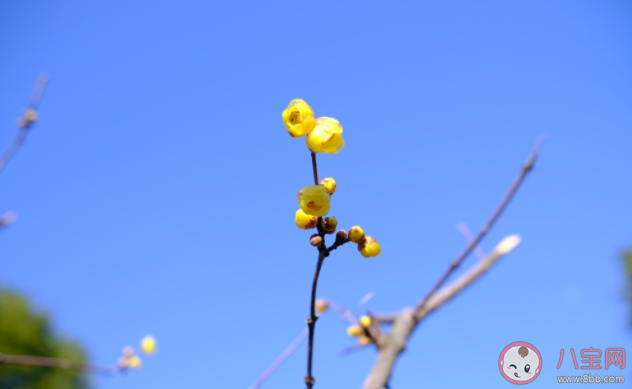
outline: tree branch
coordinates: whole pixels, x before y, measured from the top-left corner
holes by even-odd
[[[75,362],[64,359],[35,356],[12,355],[0,354],[0,364],[8,364],[21,365],[36,366],[57,368],[69,370],[81,371],[85,371],[96,374],[105,375],[110,375],[115,373],[120,368],[105,368],[80,362]]]
[[[37,118],[37,112],[43,93],[48,82],[48,77],[44,74],[39,76],[37,81],[29,103],[23,115],[18,120],[18,129],[12,141],[0,156],[0,171],[2,171],[25,140],[27,132]]]
[[[384,321],[392,323],[391,331],[386,338],[384,346],[379,349],[377,361],[365,381],[363,389],[383,389],[387,387],[396,361],[400,354],[405,350],[407,340],[422,319],[454,297],[481,276],[499,259],[513,249],[519,243],[519,238],[514,236],[506,239],[498,245],[492,254],[482,260],[467,273],[447,287],[437,292],[448,278],[471,252],[476,248],[507,206],[528,173],[532,168],[537,157],[542,138],[539,138],[529,158],[523,167],[517,178],[504,198],[489,220],[482,229],[430,290],[424,298],[414,309],[408,308],[393,317],[386,317]]]
[[[432,296],[430,300],[424,305],[424,310],[420,312],[412,309],[406,309],[394,317],[392,330],[386,338],[385,344],[379,349],[377,362],[365,382],[363,389],[383,389],[390,378],[397,358],[405,349],[407,340],[420,321],[426,316],[447,302],[474,282],[502,257],[510,252],[521,240],[515,235],[504,239],[489,256],[481,260],[465,274],[451,284]]]
[[[529,158],[523,167],[520,173],[504,198],[487,223],[483,227],[477,236],[472,240],[461,254],[450,266],[447,270],[431,289],[424,298],[417,306],[417,315],[425,309],[425,305],[431,297],[444,283],[447,279],[458,267],[474,248],[478,246],[480,242],[502,213],[514,195],[528,173],[532,168],[537,157],[542,138],[539,138]]]

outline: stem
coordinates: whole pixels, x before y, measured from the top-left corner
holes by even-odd
[[[308,352],[308,358],[307,375],[305,379],[307,389],[311,389],[315,382],[315,380],[312,375],[313,345],[316,319],[317,320],[315,304],[317,284],[321,268],[325,258],[328,256],[328,252],[324,250],[319,250],[319,256],[314,276],[311,294],[310,316],[307,321],[309,331]]]
[[[319,185],[318,172],[317,170],[316,155],[313,151],[311,154],[312,165],[313,169],[314,183],[315,185]]]

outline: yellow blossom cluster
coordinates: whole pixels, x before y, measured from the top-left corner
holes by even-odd
[[[360,226],[353,226],[349,231],[349,240],[353,242],[358,244],[358,249],[363,257],[374,257],[380,254],[381,250],[380,244],[373,237],[366,235],[363,230]]]
[[[140,368],[142,364],[142,360],[134,349],[134,348],[128,346],[123,349],[123,356],[119,359],[118,364],[119,369],[125,370],[126,369],[136,369]],[[140,345],[140,349],[142,353],[148,354],[152,354],[156,352],[157,345],[155,338],[151,336],[145,336],[141,341]]]
[[[302,99],[296,99],[291,101],[287,107],[282,113],[282,118],[287,131],[292,137],[298,137],[307,136],[306,141],[308,148],[312,153],[315,183],[318,177],[316,166],[315,153],[336,153],[343,148],[342,127],[336,119],[325,117],[315,118],[314,110]],[[317,185],[308,186],[300,190],[297,196],[297,201],[300,208],[295,212],[295,223],[298,228],[307,230],[319,227],[318,236],[314,235],[310,239],[310,243],[319,248],[323,241],[323,233],[330,234],[336,232],[337,224],[337,219],[333,217],[324,218],[331,210],[331,196],[336,192],[337,184],[333,178],[328,177],[324,179]],[[371,236],[366,236],[361,227],[355,226],[349,231],[348,240],[358,244],[358,249],[363,257],[374,257],[380,254],[381,250],[380,244]],[[336,235],[337,242],[347,242],[346,230],[339,230]]]
[[[371,317],[367,316],[362,316],[359,320],[359,324],[353,324],[347,328],[347,333],[349,336],[358,338],[360,345],[366,345],[372,343],[371,338],[367,334],[368,330],[372,323]]]
[[[301,99],[295,99],[290,102],[288,106],[282,113],[282,118],[288,133],[293,137],[301,137],[307,135],[306,140],[306,144],[309,150],[315,153],[323,153],[333,154],[339,152],[344,146],[344,141],[342,137],[343,128],[336,119],[327,117],[316,118],[313,109],[306,102]]]

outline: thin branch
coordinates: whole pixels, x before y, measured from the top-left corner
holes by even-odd
[[[37,117],[37,110],[41,101],[41,99],[48,81],[48,77],[44,74],[39,76],[37,81],[29,103],[23,115],[18,120],[18,129],[12,141],[0,156],[0,172],[5,167],[23,143],[26,137],[28,131],[35,121]]]
[[[64,359],[35,356],[14,355],[0,354],[0,364],[26,365],[31,366],[49,367],[77,371],[84,371],[96,374],[105,375],[111,375],[121,369],[117,368],[105,368],[85,363],[72,361]]]
[[[444,304],[466,288],[488,270],[501,258],[509,252],[504,250],[495,249],[490,255],[482,259],[466,273],[449,285],[441,290],[430,298],[426,305],[425,309],[420,314],[419,319],[421,319]],[[513,238],[518,242],[521,240],[516,236],[512,236],[505,239]]]
[[[258,389],[294,352],[299,345],[304,341],[308,334],[308,330],[305,329],[292,342],[266,370],[263,374],[249,389]]]
[[[319,255],[312,286],[310,316],[307,321],[309,331],[308,348],[308,356],[307,375],[304,380],[306,384],[307,389],[311,389],[315,382],[312,374],[313,344],[315,329],[315,325],[317,318],[315,305],[316,297],[316,292],[318,280],[321,268],[325,258],[329,255],[325,248],[325,250],[320,250],[324,245],[324,243],[319,247]]]
[[[327,301],[332,309],[333,309],[340,313],[343,319],[348,321],[352,323],[356,323],[358,321],[349,310],[345,307],[329,299],[327,299]]]
[[[468,254],[476,247],[498,218],[509,202],[529,171],[532,169],[537,157],[542,138],[536,142],[534,149],[515,182],[488,222],[460,256],[454,261],[446,272],[415,309],[405,309],[393,317],[386,318],[392,325],[390,333],[386,338],[387,342],[384,347],[379,349],[377,361],[364,383],[363,389],[383,389],[389,381],[396,361],[401,353],[405,350],[407,340],[423,318],[458,294],[490,268],[499,258],[505,255],[518,244],[519,238],[515,236],[507,238],[501,242],[490,256],[482,260],[467,273],[447,287],[437,293],[437,291],[451,274],[461,263]]]
[[[520,186],[526,176],[532,168],[537,157],[542,138],[539,138],[529,158],[523,167],[517,178],[504,198],[487,223],[483,227],[477,236],[470,243],[457,259],[455,260],[418,305],[416,309],[416,318],[425,308],[425,306],[431,297],[445,282],[448,278],[459,266],[473,249],[477,246],[493,225],[504,210]]]
[[[457,223],[457,228],[461,233],[465,239],[468,244],[470,244],[474,239],[474,238],[471,232],[466,223],[462,222],[458,222],[460,223]],[[477,245],[474,250],[475,255],[480,259],[481,259],[487,256],[485,254],[481,247]]]

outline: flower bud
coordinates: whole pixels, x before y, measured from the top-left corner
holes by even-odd
[[[336,181],[332,178],[326,178],[320,181],[322,182],[320,183],[326,190],[329,194],[333,194],[336,190]]]
[[[310,239],[310,244],[313,246],[318,247],[322,245],[323,241],[322,237],[321,237],[318,235],[313,235]]]
[[[372,321],[370,317],[368,316],[362,316],[359,321],[363,327],[368,327],[371,325]]]
[[[365,235],[363,229],[359,226],[353,226],[349,231],[349,238],[352,242],[356,243],[360,243],[364,238]]]
[[[370,236],[366,236],[364,240],[358,245],[358,249],[363,257],[374,257],[380,254],[381,248],[378,242],[374,238]]]
[[[296,210],[295,219],[295,223],[298,228],[305,229],[307,230],[316,227],[318,218],[315,216],[305,214],[302,209]]]
[[[349,326],[347,330],[348,335],[354,337],[359,337],[364,334],[362,327],[356,324]]]
[[[348,235],[346,231],[341,229],[342,230],[338,230],[336,234],[336,241],[343,241],[347,239]]]
[[[129,367],[129,362],[127,357],[120,357],[118,361],[118,367],[121,369],[125,369]]]
[[[326,312],[329,307],[329,305],[328,301],[323,299],[320,299],[316,301],[316,309],[319,313],[323,313]]]
[[[25,128],[29,126],[37,119],[38,115],[37,111],[33,109],[27,109],[24,113],[24,115],[18,119],[18,126],[22,128]]]
[[[282,113],[282,119],[290,136],[295,137],[301,137],[309,133],[314,129],[315,123],[314,111],[312,109],[306,102],[301,99],[296,99],[291,101],[286,109]]]
[[[151,336],[145,336],[141,341],[141,349],[144,353],[149,354],[153,354],[156,350],[157,346],[155,338]]]
[[[128,366],[133,369],[136,369],[140,368],[141,364],[142,364],[141,359],[137,356],[133,356],[129,358],[128,359]]]
[[[366,336],[360,336],[359,340],[359,344],[363,346],[365,346],[371,343],[372,343],[372,339]]]
[[[315,216],[326,216],[330,209],[330,196],[322,185],[314,185],[303,188],[296,197],[300,207],[305,214]]]
[[[126,346],[123,350],[123,355],[126,357],[130,357],[134,355],[135,353],[133,348],[128,346]]]
[[[336,231],[337,223],[337,219],[334,217],[326,217],[321,220],[321,226],[324,231],[329,234],[331,234]]]

